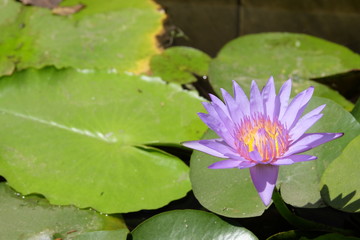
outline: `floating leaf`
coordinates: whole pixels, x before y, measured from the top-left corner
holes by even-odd
[[[319,189],[320,185],[320,179],[324,171],[333,160],[340,155],[347,144],[358,135],[360,134],[360,124],[355,120],[351,114],[346,111],[340,106],[329,100],[322,98],[318,98],[314,97],[310,102],[307,108],[308,111],[322,104],[326,104],[325,109],[321,112],[325,115],[313,126],[306,132],[343,132],[345,135],[340,138],[325,144],[306,152],[306,154],[317,156],[317,160],[306,162],[301,162],[294,164],[285,166],[281,166],[278,183],[281,187],[281,194],[285,202],[294,206],[311,208],[315,207],[324,206],[323,202],[322,202]]]
[[[72,240],[125,240],[127,239],[128,231],[124,230],[120,229],[122,230],[105,231],[101,231],[89,232],[84,233],[73,238]]]
[[[315,86],[315,95],[332,99],[350,111],[353,105],[335,91],[321,84],[309,80],[307,79],[317,78],[344,72],[354,69],[360,69],[360,56],[344,47],[321,39],[301,34],[279,33],[264,33],[245,36],[235,39],[223,47],[217,56],[210,65],[209,74],[209,78],[216,92],[221,88],[231,91],[231,80],[235,80],[245,89],[250,89],[251,80],[257,80],[258,85],[264,86],[267,80],[270,76],[274,76],[276,82],[278,86],[284,81],[289,78],[293,78],[293,95],[310,86]]]
[[[359,135],[349,143],[343,151],[343,153],[330,164],[325,170],[321,180],[322,191],[322,195],[327,204],[337,209],[348,212],[360,212],[360,181],[358,171],[360,168],[360,132]]]
[[[198,200],[203,206],[211,211],[224,216],[237,218],[246,217],[261,216],[265,209],[266,209],[252,183],[248,169],[238,170],[240,169],[208,169],[208,166],[222,159],[197,151],[194,151],[191,157],[190,172],[190,177],[194,194]],[[216,134],[209,130],[203,137],[202,139],[211,139],[218,138]]]
[[[356,103],[353,110],[352,110],[351,114],[356,118],[359,123],[360,121],[360,98],[359,98]]]
[[[4,176],[12,187],[23,194],[42,193],[52,204],[74,204],[79,207],[92,207],[102,212],[110,213],[136,211],[142,209],[158,208],[175,199],[183,197],[190,189],[188,168],[180,159],[148,145],[178,145],[181,141],[200,138],[205,127],[194,113],[201,109],[201,99],[192,92],[183,91],[179,86],[165,83],[158,79],[144,76],[132,76],[124,74],[112,74],[96,72],[84,73],[68,69],[59,71],[52,68],[47,68],[40,71],[28,70],[0,79],[0,137],[0,175]]]
[[[36,196],[22,197],[9,188],[5,183],[0,183],[0,235],[2,239],[51,239],[60,238],[65,240],[74,238],[83,234],[87,234],[87,232],[92,232],[102,230],[114,230],[105,232],[112,232],[118,230],[127,233],[128,231],[123,221],[119,219],[102,215],[92,210],[81,210],[71,206],[58,206],[50,205],[47,200]],[[121,238],[116,238],[120,240]]]
[[[40,68],[47,65],[54,65],[58,68],[71,67],[86,69],[112,69],[112,71],[130,71],[139,72],[147,70],[149,58],[158,52],[155,36],[161,32],[164,13],[157,10],[158,6],[149,0],[115,1],[105,1],[100,4],[95,0],[86,1],[85,8],[71,17],[53,15],[51,10],[37,7],[26,7],[15,1],[0,0],[0,44],[0,75],[11,74],[15,68],[22,69],[31,67]],[[67,0],[66,5],[77,5],[78,1]]]
[[[169,82],[174,82],[182,84],[194,82],[198,79],[193,75],[203,76],[207,75],[210,62],[211,58],[205,53],[199,50],[193,48],[180,46],[182,47],[175,47],[169,48],[159,55],[156,55],[151,58],[150,65],[152,71],[154,76],[159,76],[163,79]]]
[[[215,240],[220,240],[224,239],[231,240],[238,240],[242,239],[253,240],[257,239],[250,231],[242,227],[236,227],[227,223],[215,215],[210,213],[196,210],[176,210],[159,214],[145,221],[132,231],[133,240],[154,240],[185,239],[208,240],[210,239]]]

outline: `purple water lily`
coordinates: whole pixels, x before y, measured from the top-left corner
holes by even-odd
[[[318,158],[311,155],[299,154],[342,136],[342,133],[305,133],[310,127],[322,117],[321,111],[325,108],[325,104],[318,107],[302,116],[305,109],[313,94],[315,88],[311,87],[300,93],[289,103],[291,88],[291,80],[286,81],[281,88],[278,95],[276,95],[274,81],[271,76],[264,88],[260,91],[255,81],[251,84],[250,101],[239,85],[233,80],[234,98],[225,90],[221,89],[224,101],[211,94],[211,102],[202,103],[209,114],[199,113],[200,119],[220,137],[216,139],[193,141],[182,143],[188,147],[224,159],[208,166],[212,169],[237,168],[241,169],[250,168],[250,173],[253,183],[263,202],[266,206],[270,204],[271,199],[278,175],[279,165],[286,165],[304,161],[314,160]]]

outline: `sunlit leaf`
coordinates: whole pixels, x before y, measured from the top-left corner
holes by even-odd
[[[360,167],[360,132],[359,135],[349,143],[343,151],[343,153],[330,164],[326,169],[321,180],[322,191],[322,195],[327,204],[337,209],[348,212],[360,212],[360,180],[358,176]]]
[[[132,231],[133,240],[162,240],[177,239],[216,240],[239,240],[243,239],[250,240],[256,240],[257,238],[248,230],[242,227],[236,227],[227,223],[215,215],[207,212],[192,210],[177,210],[175,211],[165,212],[155,216],[145,221]]]
[[[128,231],[123,221],[119,219],[102,215],[92,210],[81,210],[72,206],[60,206],[50,205],[47,200],[36,196],[23,197],[12,190],[4,183],[0,183],[0,233],[1,239],[55,239],[55,237],[68,240],[86,233],[103,230],[112,230],[107,232],[111,232],[117,230],[127,233]],[[122,238],[116,238],[120,240]]]
[[[306,152],[306,154],[317,156],[317,160],[306,162],[301,162],[294,164],[281,166],[280,171],[278,185],[281,186],[281,195],[286,202],[294,206],[301,207],[306,207],[310,208],[314,207],[325,206],[320,195],[320,179],[324,171],[334,159],[338,157],[350,141],[360,134],[360,125],[352,115],[346,111],[340,106],[329,100],[322,98],[314,98],[311,101],[307,108],[308,111],[322,104],[326,104],[325,109],[321,112],[325,115],[313,126],[306,132],[341,132],[345,134],[340,138],[325,144]]]
[[[47,65],[54,65],[59,68],[66,67],[72,67],[86,69],[108,69],[114,71],[130,71],[139,72],[147,70],[149,58],[159,52],[156,41],[156,35],[161,32],[164,13],[158,10],[158,6],[150,0],[110,1],[99,2],[95,0],[89,0],[81,2],[86,6],[79,12],[70,16],[57,16],[52,14],[51,10],[38,7],[29,7],[15,1],[0,0],[0,53],[0,75],[9,74],[16,68],[21,69],[31,67],[40,68]],[[68,0],[63,4],[74,5],[80,2]]]
[[[219,92],[220,87],[231,91],[231,81],[235,80],[246,90],[250,89],[251,80],[257,80],[258,86],[264,86],[267,80],[270,76],[274,77],[278,87],[287,79],[292,78],[294,83],[293,86],[293,95],[310,86],[315,86],[316,90],[315,95],[332,99],[350,111],[353,105],[335,91],[321,84],[309,80],[307,79],[317,78],[344,72],[354,69],[360,69],[360,56],[344,47],[321,39],[301,34],[279,33],[264,33],[244,36],[233,40],[223,47],[215,59],[211,63],[209,71],[209,78],[215,90]]]
[[[208,169],[208,166],[221,159],[195,150],[191,157],[190,172],[190,177],[194,194],[199,201],[204,207],[217,214],[229,217],[247,217],[260,216],[266,208],[263,204],[256,191],[251,180],[248,169],[241,170],[237,169]],[[209,130],[203,137],[202,139],[209,139],[218,138],[218,136],[213,132]]]
[[[127,239],[128,231],[121,229],[122,230],[103,231],[87,232],[79,235],[73,238],[72,240],[125,240]]]
[[[165,80],[169,82],[174,82],[182,84],[193,82],[197,80],[194,75],[202,76],[206,76],[208,74],[208,70],[211,58],[205,53],[193,48],[187,47],[173,47],[167,49],[162,53],[160,55],[156,55],[151,58],[150,64],[153,75],[158,76]]]
[[[352,115],[356,118],[359,123],[360,121],[360,98],[359,98],[355,105],[353,110],[351,111]]]
[[[133,76],[125,74],[112,74],[96,72],[90,73],[83,73],[72,70],[58,70],[48,68],[40,71],[28,70],[0,79],[0,164],[0,175],[4,176],[12,187],[23,194],[42,193],[52,204],[74,204],[79,207],[92,207],[105,213],[126,212],[160,207],[175,199],[183,197],[190,188],[187,166],[178,158],[150,146],[159,145],[177,145],[184,140],[200,138],[206,126],[193,114],[201,109],[201,99],[192,92],[184,91],[176,85],[165,83],[158,79],[144,76]]]

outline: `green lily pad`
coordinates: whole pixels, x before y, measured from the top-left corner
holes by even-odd
[[[73,204],[79,207],[92,207],[104,213],[112,213],[136,211],[142,209],[158,208],[175,199],[183,197],[191,188],[188,175],[189,168],[180,159],[150,146],[159,145],[174,145],[179,146],[181,141],[200,138],[206,126],[193,114],[201,109],[201,100],[194,92],[183,91],[178,85],[165,83],[157,78],[124,74],[113,74],[97,72],[84,73],[69,69],[65,70],[57,70],[53,68],[47,68],[40,71],[28,70],[0,79],[0,136],[0,175],[4,176],[12,187],[23,194],[42,193],[51,203],[62,205]]]
[[[352,115],[356,118],[359,123],[360,121],[360,98],[359,98],[356,103],[352,111],[351,112]]]
[[[158,6],[149,0],[117,1],[106,1],[100,4],[95,0],[88,0],[83,2],[86,6],[83,10],[71,16],[57,16],[52,14],[51,10],[38,7],[29,7],[15,1],[0,0],[0,44],[0,76],[12,73],[15,68],[20,70],[31,67],[40,68],[51,64],[58,68],[71,67],[86,69],[108,69],[112,71],[125,71],[141,72],[147,70],[149,58],[159,52],[155,36],[161,32],[162,24],[165,14],[158,10]],[[80,3],[77,1],[64,1],[70,5]]]
[[[92,210],[81,210],[73,206],[60,206],[50,205],[47,200],[36,196],[23,197],[9,188],[5,183],[0,183],[0,219],[1,223],[0,230],[0,235],[2,239],[53,239],[57,237],[65,240],[72,239],[83,234],[90,232],[102,230],[109,230],[104,232],[112,232],[120,231],[127,233],[128,231],[123,221],[117,218],[102,215]]]
[[[322,195],[327,204],[337,209],[348,212],[360,212],[360,181],[358,175],[358,171],[360,168],[360,148],[359,150],[360,142],[360,134],[347,145],[342,154],[331,163],[325,170],[321,180],[322,191]]]
[[[180,46],[182,47],[175,47],[169,48],[159,55],[155,55],[151,58],[150,65],[153,75],[158,76],[165,80],[169,82],[175,82],[181,84],[189,83],[197,81],[197,80],[194,74],[200,76],[205,76],[208,74],[208,70],[211,59],[207,54],[199,50],[193,48]]]
[[[223,47],[216,58],[211,62],[209,70],[209,78],[215,90],[218,91],[221,87],[231,91],[231,80],[235,80],[245,89],[250,89],[251,80],[257,80],[258,85],[264,86],[269,77],[273,76],[278,87],[284,81],[290,78],[293,79],[293,95],[310,86],[315,86],[316,90],[314,94],[317,96],[329,98],[351,111],[353,105],[338,93],[324,85],[309,80],[307,79],[318,78],[339,73],[346,72],[353,69],[360,69],[360,56],[344,47],[318,38],[309,36],[302,34],[278,33],[263,33],[243,36],[232,41]]]
[[[319,98],[313,97],[308,106],[307,111],[311,110],[320,105],[326,104],[325,109],[321,112],[325,115],[313,126],[306,132],[342,132],[345,134],[340,138],[319,146],[307,152],[306,154],[317,156],[317,160],[306,162],[301,162],[290,165],[281,166],[279,175],[278,184],[281,188],[281,194],[285,202],[297,207],[301,207],[314,208],[324,206],[320,193],[320,180],[325,170],[334,159],[338,157],[349,143],[353,139],[360,134],[360,125],[352,115],[340,106],[330,100],[323,98]]]
[[[128,235],[128,231],[122,229],[120,230],[106,231],[102,231],[88,232],[84,233],[73,238],[73,240],[126,240]]]
[[[242,227],[236,227],[227,223],[215,215],[210,213],[196,210],[176,210],[159,214],[147,220],[141,224],[132,231],[133,240],[151,240],[155,239],[160,240],[178,239],[215,240],[220,240],[224,239],[231,240],[239,240],[243,239],[254,240],[258,239],[248,230]]]
[[[240,169],[208,169],[208,167],[215,162],[220,161],[221,159],[195,150],[191,157],[190,168],[190,177],[194,194],[202,206],[215,213],[223,216],[235,218],[241,218],[259,216],[263,213],[266,208],[262,202],[252,182],[248,169],[238,170]],[[218,137],[213,131],[209,130],[201,139],[213,139]]]

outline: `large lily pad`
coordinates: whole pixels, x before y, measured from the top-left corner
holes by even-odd
[[[71,206],[58,206],[50,205],[47,200],[36,196],[23,197],[12,190],[4,183],[0,183],[0,233],[1,239],[51,239],[60,238],[65,240],[72,239],[82,239],[81,236],[91,235],[97,233],[105,233],[114,235],[115,238],[97,238],[105,240],[119,239],[125,239],[128,231],[123,221],[119,219],[102,215],[92,210],[81,210]]]
[[[178,239],[215,240],[221,240],[225,239],[230,240],[243,240],[241,239],[253,240],[257,239],[250,231],[242,227],[236,227],[227,223],[215,215],[210,213],[196,210],[177,210],[159,214],[145,221],[132,231],[133,240],[151,240],[155,239],[160,240]]]
[[[308,111],[322,104],[327,104],[323,112],[324,116],[312,127],[307,132],[342,132],[345,134],[340,138],[308,151],[307,154],[318,156],[317,160],[306,162],[302,162],[291,165],[281,166],[279,177],[279,184],[281,187],[281,195],[286,202],[294,206],[312,208],[321,206],[325,206],[320,195],[320,180],[325,170],[333,160],[337,158],[342,152],[345,147],[356,137],[360,134],[360,125],[352,115],[341,107],[330,100],[314,97],[310,102],[307,108]]]
[[[348,212],[360,212],[360,181],[358,171],[360,168],[360,132],[359,135],[348,144],[342,154],[331,163],[325,171],[321,180],[322,190],[322,195],[327,204],[337,209]]]
[[[84,9],[72,16],[54,16],[49,9],[24,6],[15,1],[0,0],[0,53],[0,75],[11,74],[15,68],[20,69],[31,67],[40,68],[47,65],[54,65],[59,68],[66,67],[72,67],[90,69],[112,69],[112,71],[129,71],[140,72],[148,69],[148,61],[151,56],[159,52],[156,41],[155,36],[161,32],[164,14],[158,10],[158,6],[149,0],[115,1],[105,1],[100,3],[95,0],[82,1],[86,5]],[[80,3],[77,1],[64,1],[68,5]]]
[[[176,85],[166,84],[159,79],[142,76],[133,76],[125,74],[91,73],[77,72],[73,70],[57,70],[50,67],[40,71],[30,70],[20,72],[0,80],[0,160],[0,175],[4,176],[12,187],[23,194],[40,193],[44,195],[54,204],[74,204],[79,207],[92,207],[105,213],[126,212],[160,207],[175,199],[183,197],[190,188],[187,166],[177,158],[148,145],[178,145],[181,141],[200,138],[205,127],[194,113],[201,109],[201,100],[195,93],[184,91]]]
[[[353,69],[360,69],[360,56],[344,47],[321,39],[301,34],[279,33],[264,33],[260,34],[249,35],[238,38],[230,42],[222,48],[218,55],[212,62],[210,66],[209,73],[210,80],[215,90],[218,91],[220,87],[230,91],[231,85],[231,80],[235,80],[245,89],[250,89],[251,80],[257,80],[259,85],[265,85],[266,81],[270,76],[274,76],[277,85],[290,78],[293,78],[293,94],[297,93],[310,86],[315,86],[316,90],[314,94],[317,96],[329,98],[338,103],[350,111],[353,105],[335,91],[321,84],[308,80],[314,78],[318,78],[339,73],[346,72]]]

